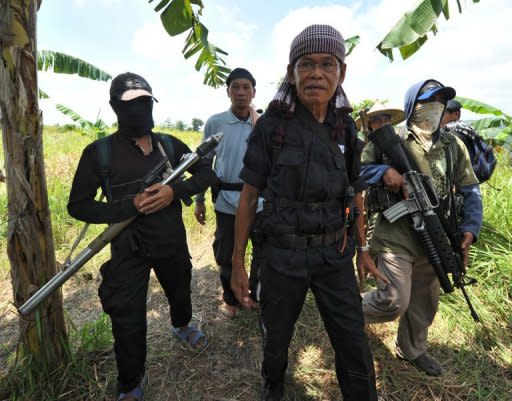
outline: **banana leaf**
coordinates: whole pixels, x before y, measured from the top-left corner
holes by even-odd
[[[95,66],[83,60],[67,54],[53,51],[43,50],[38,52],[37,57],[38,71],[53,71],[54,73],[75,74],[85,78],[102,81],[108,81],[113,78],[111,75]]]
[[[376,47],[381,53],[393,61],[393,49],[398,48],[403,60],[407,59],[420,49],[423,44],[428,40],[427,32],[437,33],[437,21],[442,13],[447,21],[449,18],[449,9],[448,0],[421,0],[415,8],[410,11],[405,13]],[[460,14],[462,12],[461,1],[457,0],[458,9]],[[476,4],[480,0],[471,0]]]

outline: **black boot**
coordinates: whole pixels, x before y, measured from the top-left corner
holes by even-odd
[[[409,360],[399,357],[399,358],[407,361],[417,368],[420,371],[430,376],[437,377],[442,375],[442,370],[441,366],[438,361],[437,361],[425,352],[415,359],[413,360]]]
[[[283,397],[284,389],[284,384],[282,381],[275,383],[265,380],[261,396],[261,401],[279,401]]]

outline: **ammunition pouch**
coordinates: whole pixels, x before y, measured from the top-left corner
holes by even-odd
[[[384,186],[380,185],[373,185],[366,188],[365,201],[365,208],[368,214],[370,214],[384,211],[398,202],[402,200],[401,193],[396,193],[390,192],[385,190]]]

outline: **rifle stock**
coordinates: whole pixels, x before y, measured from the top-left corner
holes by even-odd
[[[401,217],[407,214],[411,217],[413,228],[422,244],[428,259],[434,270],[442,288],[445,293],[450,293],[454,291],[454,286],[461,289],[474,321],[480,321],[465,290],[465,270],[461,253],[460,245],[448,228],[447,224],[443,224],[443,216],[439,216],[436,212],[439,202],[429,178],[419,173],[414,169],[401,140],[391,125],[386,125],[369,134],[369,139],[384,153],[390,158],[392,166],[403,175],[407,188],[408,198],[394,205],[382,213],[392,223]],[[448,276],[451,272],[454,284],[453,286]]]
[[[70,262],[65,265],[63,270],[58,273],[39,289],[22,305],[17,309],[21,315],[27,315],[31,313],[56,290],[60,287],[75,273],[97,253],[109,243],[134,220],[138,216],[135,216],[118,223],[111,224]],[[196,163],[199,159],[207,154],[215,148],[222,138],[223,134],[220,132],[209,137],[207,141],[198,146],[195,152],[185,155],[179,164],[170,175],[161,181],[162,186],[173,182],[181,177],[189,167]]]

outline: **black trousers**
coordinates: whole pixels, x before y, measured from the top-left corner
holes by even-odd
[[[231,288],[232,256],[234,249],[234,232],[235,216],[216,211],[216,224],[215,239],[213,243],[213,250],[216,262],[220,268],[220,279],[223,290],[223,300],[228,305],[234,306],[239,304]],[[250,296],[254,301],[258,301],[258,282],[259,270],[263,260],[262,241],[260,234],[257,230],[258,223],[256,221],[254,227],[251,233],[252,253],[249,282],[250,290]],[[257,214],[256,219],[259,219]]]
[[[142,378],[145,371],[147,322],[146,317],[146,305],[148,286],[151,268],[153,268],[169,302],[169,309],[172,326],[177,327],[186,326],[190,321],[192,316],[191,293],[190,284],[192,267],[188,250],[186,246],[178,250],[176,255],[171,258],[154,260],[143,257],[137,252],[126,249],[126,241],[120,238],[112,246],[112,259],[101,266],[102,282],[99,288],[99,294],[103,309],[111,318],[118,375],[118,392],[127,392],[136,387]]]
[[[360,299],[352,262],[352,251],[340,257],[342,262],[334,265],[328,263],[307,267],[307,277],[292,277],[279,272],[272,268],[272,261],[267,258],[266,263],[260,273],[261,287],[261,322],[264,341],[262,372],[264,379],[275,384],[283,381],[288,362],[288,349],[293,333],[295,324],[301,312],[307,292],[311,289],[334,351],[337,378],[345,401],[377,401],[377,396],[373,360],[364,329],[364,322]]]

